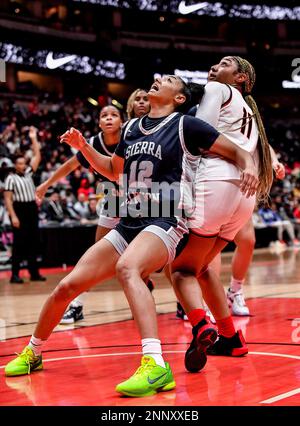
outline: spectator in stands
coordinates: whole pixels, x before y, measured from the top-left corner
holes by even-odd
[[[299,199],[297,206],[295,208],[293,213],[294,217],[297,221],[298,222],[300,223],[300,201]]]
[[[83,193],[79,193],[77,198],[77,202],[74,205],[74,209],[79,215],[82,218],[86,217],[86,216],[88,213],[88,206],[86,200],[86,195]]]
[[[97,225],[99,220],[99,216],[97,210],[98,201],[96,195],[90,195],[89,198],[87,207],[87,211],[84,217],[81,221],[82,224],[93,224]]]
[[[78,195],[83,194],[85,195],[85,199],[87,200],[89,196],[95,192],[93,186],[92,188],[89,181],[87,178],[83,178],[81,181],[80,186],[77,193]]]
[[[46,212],[46,219],[49,221],[53,221],[58,222],[60,223],[64,221],[64,213],[62,205],[61,206],[59,191],[55,189],[50,191],[50,193],[49,202],[45,205],[44,209]]]
[[[74,206],[72,201],[68,200],[64,193],[62,191],[60,194],[60,203],[63,210],[64,216],[64,222],[69,223],[67,222],[78,221],[78,223],[81,219],[81,216],[74,210]]]
[[[262,217],[259,213],[258,210],[258,208],[256,207],[253,213],[252,217],[252,221],[255,229],[262,229],[267,227],[267,226]]]
[[[294,225],[297,231],[297,239],[299,239],[300,235],[300,200],[298,200],[298,202],[295,208],[294,209],[293,216],[294,214]]]
[[[53,167],[50,161],[48,161],[45,166],[45,169],[42,171],[41,176],[41,182],[43,182],[50,178],[50,177],[53,173],[52,168],[53,170]]]
[[[290,241],[291,245],[298,245],[299,241],[295,237],[295,233],[293,225],[289,220],[283,220],[279,214],[276,208],[276,204],[273,202],[271,208],[267,207],[263,207],[259,209],[259,214],[266,226],[276,227],[278,231],[278,240],[282,246],[286,246],[286,245],[283,239],[283,231],[285,230],[288,234]]]
[[[77,198],[78,190],[79,188],[84,175],[80,168],[77,168],[70,176],[70,183],[73,192],[76,196]]]
[[[300,199],[300,178],[297,179],[294,189],[292,190],[294,191],[292,191],[295,198]]]

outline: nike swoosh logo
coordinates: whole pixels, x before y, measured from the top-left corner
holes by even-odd
[[[164,374],[155,379],[153,379],[153,380],[149,378],[149,375],[147,379],[149,384],[153,384],[155,383],[162,378],[168,374],[166,373],[164,373]]]
[[[76,57],[78,55],[70,55],[60,58],[53,58],[53,52],[49,52],[46,58],[46,66],[50,69],[54,69],[58,68],[67,63],[73,61]]]
[[[184,15],[192,13],[204,8],[210,3],[207,2],[200,2],[196,4],[192,5],[186,5],[186,3],[185,1],[181,1],[178,7],[179,14],[180,13]]]

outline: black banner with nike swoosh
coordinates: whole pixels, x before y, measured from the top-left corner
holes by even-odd
[[[6,43],[0,42],[0,59],[4,60],[4,62],[18,64],[52,70],[59,70],[76,72],[77,73],[118,80],[124,80],[126,76],[124,63],[108,60],[101,60],[91,57],[68,53],[57,53],[47,50],[39,50],[22,46],[15,45],[11,43]]]
[[[293,7],[276,5],[260,4],[258,1],[257,4],[250,4],[245,0],[244,4],[237,2],[228,1],[222,2],[202,2],[198,0],[172,0],[168,1],[154,0],[149,1],[145,0],[73,0],[74,3],[81,3],[118,8],[133,9],[138,11],[167,12],[186,15],[193,14],[216,17],[222,17],[226,16],[230,18],[255,19],[282,20],[300,20],[300,4]]]

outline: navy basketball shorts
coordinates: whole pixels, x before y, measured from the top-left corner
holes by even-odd
[[[139,219],[121,220],[115,229],[111,230],[108,234],[102,237],[111,242],[111,243],[119,254],[122,255],[128,246],[139,233],[144,232],[149,232],[155,234],[162,240],[166,247],[169,255],[167,263],[171,263],[181,252],[184,248],[188,239],[188,228],[184,219],[168,218],[137,218]]]

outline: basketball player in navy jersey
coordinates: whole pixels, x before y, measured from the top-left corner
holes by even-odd
[[[119,393],[131,396],[149,396],[159,391],[168,391],[176,386],[169,364],[164,362],[158,333],[154,300],[145,285],[143,279],[172,261],[182,248],[188,231],[185,218],[180,213],[184,194],[181,190],[188,179],[193,182],[193,173],[198,167],[201,149],[209,150],[234,162],[243,170],[240,191],[251,198],[259,185],[252,158],[249,154],[235,145],[206,123],[193,117],[184,116],[176,111],[186,103],[189,96],[188,86],[178,77],[168,75],[160,79],[156,79],[148,93],[151,106],[151,112],[140,119],[130,121],[124,130],[120,144],[111,158],[100,154],[92,147],[76,129],[68,130],[60,140],[81,151],[93,168],[111,180],[124,180],[124,196],[121,205],[123,215],[118,225],[84,254],[71,273],[64,277],[45,303],[33,336],[21,354],[6,366],[5,374],[9,376],[21,375],[43,368],[41,351],[42,345],[48,338],[59,321],[69,302],[80,293],[105,280],[111,278],[116,274],[123,287],[142,339],[142,347],[143,355],[141,365],[133,376],[115,388]]]
[[[203,155],[196,179],[196,197],[198,201],[192,220],[189,220],[190,236],[188,244],[182,254],[172,265],[174,273],[173,277],[174,288],[178,298],[185,310],[193,327],[193,339],[185,357],[186,368],[191,372],[199,371],[206,364],[206,350],[217,337],[206,318],[206,314],[199,301],[200,293],[194,275],[198,278],[204,298],[216,320],[220,337],[213,350],[221,355],[241,356],[249,352],[240,330],[236,332],[227,304],[223,288],[218,277],[209,265],[214,258],[251,218],[256,200],[255,197],[246,198],[238,191],[240,170],[233,164],[208,152]],[[239,57],[224,57],[218,66],[218,74],[225,76],[227,85],[213,79],[207,84],[204,95],[197,112],[197,116],[208,117],[219,130],[236,144],[247,150],[254,159],[259,176],[258,200],[267,199],[272,182],[272,164],[270,150],[262,121],[255,102],[250,94],[255,81],[255,70],[249,62]],[[205,102],[205,109],[201,108]]]

